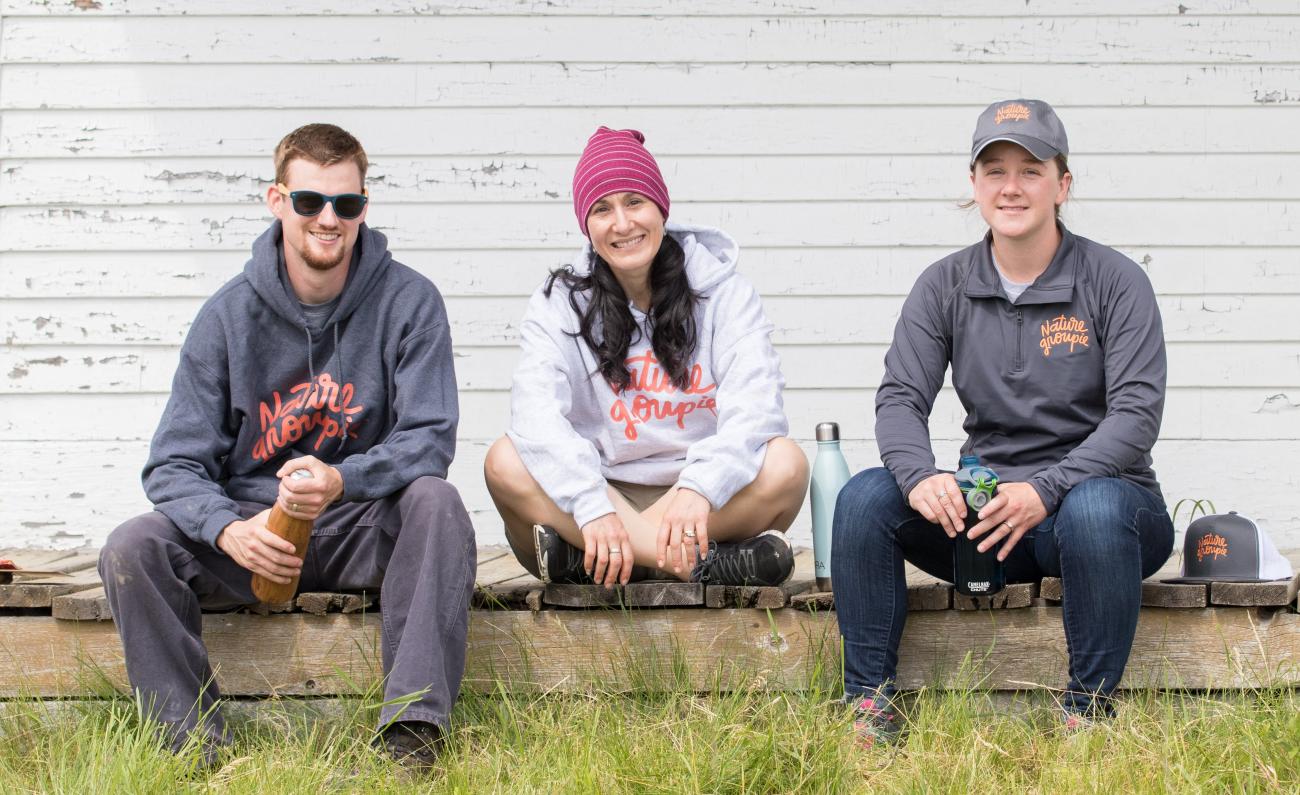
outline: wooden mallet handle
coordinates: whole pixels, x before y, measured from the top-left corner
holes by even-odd
[[[301,561],[305,556],[313,525],[313,521],[299,519],[289,516],[281,507],[278,498],[268,518],[267,527],[270,531],[294,544],[296,555]],[[255,573],[252,578],[252,591],[262,603],[272,604],[287,602],[293,599],[296,593],[300,577],[296,576],[290,582],[282,585]],[[289,477],[296,479],[313,478],[309,469],[299,469],[290,473]]]

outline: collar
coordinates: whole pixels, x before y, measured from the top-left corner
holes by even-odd
[[[1073,299],[1078,249],[1075,236],[1058,221],[1056,226],[1061,234],[1061,241],[1048,267],[1017,300],[1016,305],[1058,303],[1069,302]],[[991,252],[992,234],[989,230],[982,242],[976,246],[971,266],[967,277],[964,293],[967,298],[1006,298]]]

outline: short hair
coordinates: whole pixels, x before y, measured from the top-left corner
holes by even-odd
[[[368,159],[359,141],[349,133],[336,125],[321,123],[313,123],[298,128],[283,137],[274,151],[275,177],[276,183],[285,183],[288,166],[293,160],[301,158],[323,166],[329,166],[349,159],[358,166],[363,185],[368,167]]]

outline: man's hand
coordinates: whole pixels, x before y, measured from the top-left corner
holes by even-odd
[[[1002,541],[1006,540],[996,557],[1003,562],[1016,544],[1025,533],[1046,519],[1047,512],[1036,490],[1027,482],[1001,482],[997,488],[997,495],[979,512],[980,522],[970,529],[968,536],[975,540],[987,532],[988,536],[976,547],[981,553],[990,549]]]
[[[266,524],[270,514],[269,508],[246,520],[232,522],[223,529],[215,541],[218,547],[244,568],[277,584],[287,584],[301,572],[302,562],[295,554],[295,545],[267,529]]]
[[[343,480],[337,469],[322,462],[312,456],[305,456],[287,461],[275,475],[281,479],[278,500],[283,510],[294,519],[314,520],[330,505],[342,496],[344,488]],[[296,478],[288,477],[293,471],[304,469],[311,473],[312,478]]]
[[[666,562],[671,562],[674,572],[681,572],[683,564],[693,566],[698,559],[704,557],[708,550],[707,522],[711,507],[709,500],[692,489],[678,488],[661,520],[657,538],[657,566],[662,569]]]
[[[584,568],[597,584],[611,587],[617,583],[626,584],[630,580],[633,564],[633,553],[626,529],[617,514],[609,512],[581,527],[584,545]]]
[[[940,525],[950,538],[955,538],[964,528],[967,508],[953,474],[948,473],[939,473],[922,480],[913,487],[908,496],[908,504],[929,522]]]

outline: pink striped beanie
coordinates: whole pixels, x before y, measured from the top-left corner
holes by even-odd
[[[643,145],[645,136],[637,130],[613,130],[602,125],[589,139],[576,167],[573,182],[574,209],[581,231],[588,236],[586,219],[591,207],[602,198],[616,192],[635,192],[644,195],[658,207],[666,221],[670,204],[667,188],[654,157]]]

